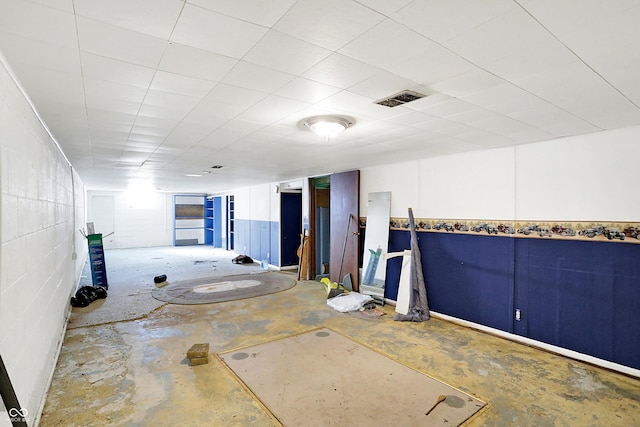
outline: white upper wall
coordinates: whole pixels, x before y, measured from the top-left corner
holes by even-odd
[[[640,156],[640,126],[518,146],[417,160],[410,162],[365,168],[361,172],[361,215],[366,216],[366,197],[369,192],[392,191],[391,217],[407,217],[407,208],[413,207],[415,217],[439,219],[468,219],[540,221],[607,221],[640,222],[640,198],[636,197],[640,174],[638,163]]]
[[[573,137],[516,147],[516,168],[517,172],[516,189],[518,195],[516,206],[516,218],[530,220],[603,221],[640,222],[640,200],[638,186],[640,182],[640,126]]]

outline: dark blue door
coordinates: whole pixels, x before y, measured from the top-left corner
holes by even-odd
[[[292,266],[298,264],[297,250],[300,244],[302,225],[302,193],[281,193],[281,266]]]

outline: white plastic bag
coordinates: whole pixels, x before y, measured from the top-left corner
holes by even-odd
[[[364,303],[373,299],[370,295],[364,295],[357,292],[350,292],[347,294],[341,294],[327,300],[327,305],[336,310],[344,313],[352,311],[358,311],[364,307]]]

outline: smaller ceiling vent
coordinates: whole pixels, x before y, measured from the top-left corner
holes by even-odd
[[[381,105],[389,107],[394,107],[408,103],[421,98],[427,96],[413,91],[405,90],[390,97],[375,101],[375,103]]]
[[[224,167],[223,165],[214,165],[210,167],[213,169],[220,169]]]

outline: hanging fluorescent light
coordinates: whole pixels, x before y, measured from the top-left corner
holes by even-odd
[[[354,124],[354,120],[343,116],[325,115],[323,116],[315,116],[304,120],[304,126],[318,135],[327,139],[335,137],[346,129]]]

